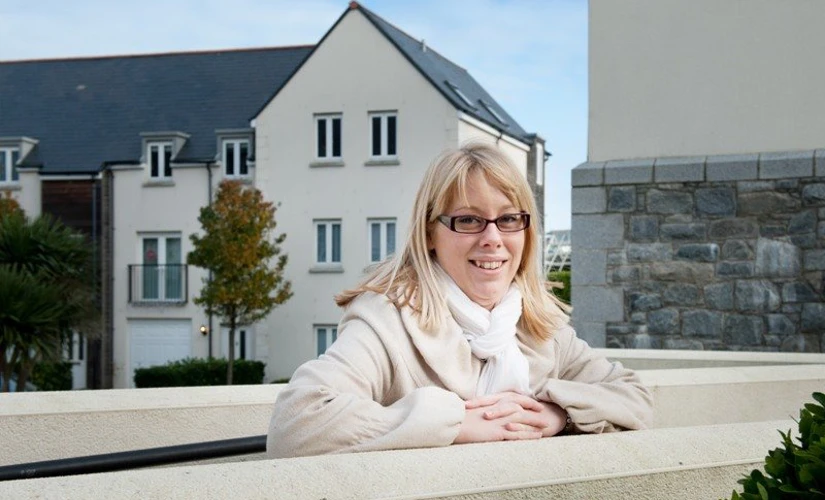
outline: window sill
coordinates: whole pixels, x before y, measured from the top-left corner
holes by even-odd
[[[364,165],[368,167],[375,166],[400,166],[400,161],[396,158],[374,158],[366,161]]]
[[[0,191],[17,191],[22,190],[22,186],[20,185],[19,181],[13,181],[9,182],[3,181],[0,184]]]
[[[143,187],[175,187],[175,182],[171,179],[151,179],[144,182]]]
[[[309,273],[343,273],[344,269],[342,265],[338,263],[333,264],[316,264],[309,269]]]
[[[134,300],[130,302],[130,305],[136,307],[183,307],[187,305],[187,301],[182,299],[169,299],[167,300]]]
[[[345,165],[343,159],[319,159],[321,160],[316,160],[310,163],[310,168],[315,168],[338,167],[344,167]]]

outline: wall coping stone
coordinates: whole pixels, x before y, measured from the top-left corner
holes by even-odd
[[[604,184],[604,172],[605,162],[594,162],[596,163],[586,162],[579,165],[572,170],[571,178],[573,187],[600,185]]]
[[[654,159],[634,159],[632,160],[626,160],[608,161],[605,166],[604,171],[604,183],[613,185],[618,184],[638,184],[651,183],[653,179],[653,175]]]
[[[705,180],[705,168],[706,156],[693,156],[691,157],[668,157],[656,158],[654,161],[654,182],[658,183],[677,182],[700,182]]]
[[[740,154],[738,155],[711,155],[706,158],[706,178],[708,182],[725,181],[750,180],[757,179],[758,175],[758,166],[759,154]]]
[[[815,152],[815,156],[814,160],[815,164],[815,171],[814,175],[818,177],[825,177],[825,149],[817,149]]]
[[[813,149],[806,151],[791,151],[760,153],[759,158],[759,179],[774,179],[798,177],[809,177],[813,175],[814,153]]]

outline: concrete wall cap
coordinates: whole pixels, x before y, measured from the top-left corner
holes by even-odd
[[[573,169],[571,174],[572,186],[585,186],[602,185],[604,182],[604,172],[605,162],[586,162],[579,165]]]

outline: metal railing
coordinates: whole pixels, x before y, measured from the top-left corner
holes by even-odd
[[[151,264],[130,264],[128,268],[129,303],[149,305],[153,304],[186,303],[188,294],[188,266],[184,264],[167,264],[163,265]]]
[[[265,452],[266,448],[266,435],[255,436],[172,446],[52,460],[4,466],[0,466],[0,481],[38,478],[107,472],[162,465]]]

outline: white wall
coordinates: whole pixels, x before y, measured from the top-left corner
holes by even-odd
[[[38,170],[24,170],[19,172],[19,189],[8,189],[12,196],[24,211],[27,217],[33,219],[37,217],[41,214],[42,206],[42,200],[41,179]],[[6,196],[5,192],[0,192],[0,196]]]
[[[277,308],[255,332],[269,336],[267,374],[270,379],[290,376],[297,366],[316,355],[313,324],[338,324],[342,311],[332,302],[334,294],[357,283],[368,263],[367,217],[397,217],[396,249],[400,249],[406,236],[410,208],[424,170],[439,152],[458,143],[457,112],[358,10],[350,10],[299,71],[256,119],[256,184],[268,199],[281,204],[276,214],[278,234],[287,233],[283,249],[290,256],[285,275],[292,282],[294,295],[287,303]],[[398,110],[398,166],[364,166],[369,157],[369,132],[368,111]],[[342,273],[313,273],[315,242],[313,219],[342,218]],[[313,113],[342,112],[342,145],[343,167],[310,167],[315,155],[315,125]]]
[[[529,152],[529,146],[508,136],[501,134],[494,129],[479,121],[459,111],[458,144],[462,145],[468,142],[478,142],[490,144],[497,146],[519,169],[525,177],[527,174],[527,156]]]
[[[810,0],[754,0],[740,1],[697,0],[589,0],[589,132],[588,161],[650,157],[816,149],[823,146],[825,100],[822,96],[825,67],[821,62],[825,47],[825,37],[821,37],[821,26],[825,13],[825,2]]]

